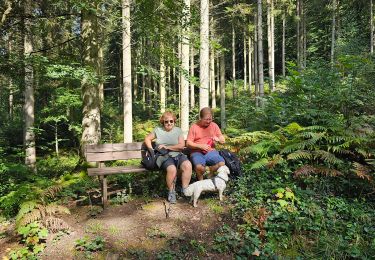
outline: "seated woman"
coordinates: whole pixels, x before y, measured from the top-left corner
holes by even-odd
[[[186,155],[181,152],[185,145],[183,134],[180,128],[175,126],[176,116],[171,112],[166,112],[161,115],[159,122],[162,125],[157,127],[145,137],[144,141],[146,146],[150,149],[152,149],[152,142],[155,138],[156,148],[160,150],[164,148],[168,150],[168,154],[164,155],[160,155],[157,159],[156,163],[159,168],[166,172],[166,183],[169,191],[168,194],[168,201],[171,203],[176,203],[175,181],[178,169],[182,170],[181,182],[182,180],[182,193],[189,185],[192,173],[192,166]]]

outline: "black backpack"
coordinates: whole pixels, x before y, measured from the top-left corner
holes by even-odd
[[[146,145],[144,144],[142,144],[141,152],[142,158],[141,163],[145,169],[146,168],[148,170],[157,170],[158,168],[156,162],[157,157],[153,149],[148,149]]]
[[[242,166],[241,163],[238,158],[235,154],[226,149],[224,149],[219,151],[219,154],[223,157],[225,161],[225,165],[229,168],[230,172],[230,177],[234,179],[236,179],[243,174],[242,170]]]

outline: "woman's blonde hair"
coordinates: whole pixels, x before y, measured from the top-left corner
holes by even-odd
[[[176,122],[177,118],[175,114],[174,113],[170,111],[167,111],[163,113],[160,118],[159,121],[161,125],[164,125],[164,121],[165,117],[170,116],[173,118],[174,122]]]

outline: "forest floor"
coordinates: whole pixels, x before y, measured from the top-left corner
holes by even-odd
[[[159,198],[147,200],[138,198],[121,205],[110,205],[103,211],[93,216],[93,208],[89,206],[76,206],[71,209],[71,214],[62,218],[70,225],[70,232],[52,234],[48,237],[45,249],[39,259],[151,259],[231,259],[232,256],[215,253],[211,250],[215,233],[224,223],[229,221],[229,206],[219,201],[216,194],[203,194],[196,209],[192,206],[187,199],[181,198],[174,204],[169,204],[163,199]],[[77,240],[86,237],[93,239],[98,236],[104,239],[104,250],[97,252],[80,251],[76,249]],[[0,255],[3,260],[6,253],[17,245],[17,239],[11,236],[0,238]],[[165,213],[169,205],[170,207],[169,216]],[[97,205],[95,209],[100,209]]]

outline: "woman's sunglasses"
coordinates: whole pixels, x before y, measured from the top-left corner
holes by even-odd
[[[174,123],[174,120],[166,120],[165,119],[164,124],[166,124],[170,123],[170,124]]]

